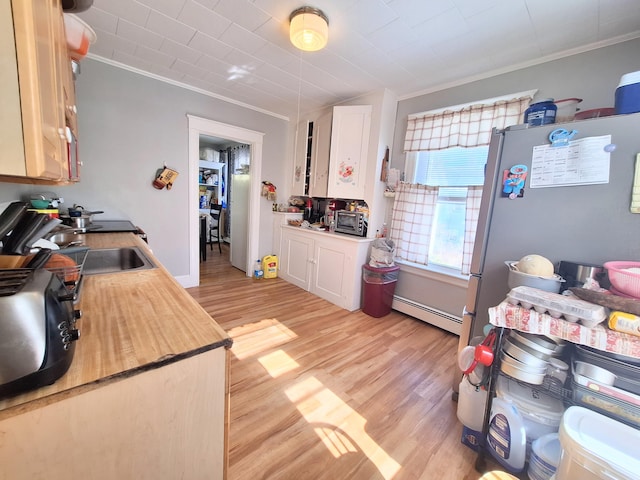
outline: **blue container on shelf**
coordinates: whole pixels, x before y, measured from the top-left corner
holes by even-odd
[[[619,84],[615,92],[615,110],[616,114],[626,114],[640,112],[640,71],[628,73],[622,76]]]
[[[554,102],[553,98],[542,100],[530,105],[529,108],[525,111],[524,118],[524,122],[533,126],[537,126],[555,123],[557,110],[557,107]]]

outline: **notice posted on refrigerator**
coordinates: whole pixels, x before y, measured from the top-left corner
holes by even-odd
[[[561,187],[594,184],[603,184],[609,182],[610,155],[611,135],[604,135],[575,140],[564,146],[540,145],[533,147],[532,161],[530,177],[530,188]]]

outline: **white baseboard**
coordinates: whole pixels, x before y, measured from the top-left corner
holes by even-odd
[[[438,327],[457,335],[460,335],[462,324],[462,318],[454,316],[446,312],[427,306],[406,298],[394,295],[392,306],[393,309],[401,312],[420,320]]]

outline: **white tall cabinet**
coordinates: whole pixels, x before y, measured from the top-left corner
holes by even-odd
[[[365,183],[367,175],[369,143],[371,126],[372,105],[357,105],[355,106],[342,106],[334,107],[332,120],[328,190],[328,196],[335,198],[365,199]]]
[[[361,308],[361,276],[362,266],[368,261],[369,245],[373,239],[349,236],[321,231],[306,230],[299,227],[282,226],[280,254],[281,254],[280,277],[351,312]]]

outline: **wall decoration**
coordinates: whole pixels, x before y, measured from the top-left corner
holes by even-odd
[[[268,181],[263,181],[262,184],[262,189],[261,196],[263,196],[267,198],[267,200],[274,202],[277,200],[276,187],[275,185]]]
[[[168,191],[172,188],[173,184],[179,175],[177,171],[173,169],[169,168],[165,166],[156,172],[156,177],[152,184],[157,189],[161,190],[166,187]]]

